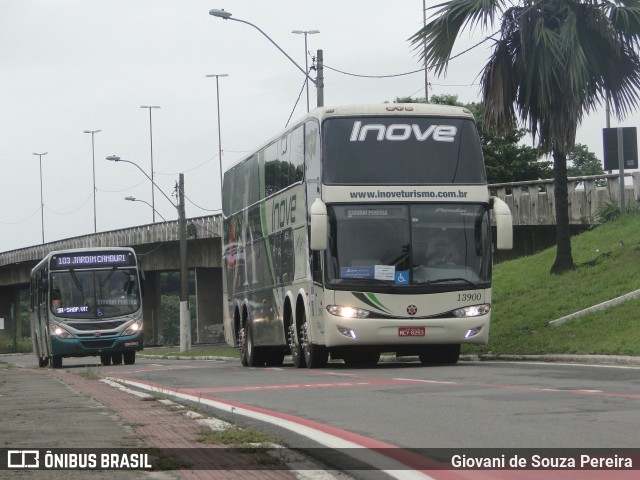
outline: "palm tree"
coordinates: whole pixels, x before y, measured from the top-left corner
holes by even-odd
[[[481,85],[485,107],[485,123],[501,131],[508,129],[519,119],[530,131],[542,154],[551,154],[553,159],[557,251],[551,274],[560,274],[574,268],[569,226],[567,176],[567,156],[574,147],[577,128],[584,116],[600,106],[608,96],[617,118],[623,118],[638,105],[640,81],[640,59],[637,51],[640,44],[640,0],[619,1],[529,0],[510,2],[503,0],[450,0],[431,8],[436,10],[430,22],[409,40],[422,52],[426,66],[439,75],[445,73],[456,38],[464,28],[480,27],[483,32],[493,27],[500,16],[501,31],[487,38],[494,42],[492,53],[482,72]]]

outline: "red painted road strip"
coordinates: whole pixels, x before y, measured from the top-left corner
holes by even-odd
[[[202,395],[207,388],[193,389],[180,389],[123,377],[122,380],[146,385],[156,391],[164,390],[190,396],[195,393],[193,400],[205,399],[301,425],[380,453],[414,470],[420,471],[432,478],[442,480],[465,480],[516,479],[520,480],[579,479],[608,480],[613,478],[617,480],[638,479],[638,471],[602,470],[499,470],[431,470],[441,465],[435,461],[399,447],[335,427],[289,414],[206,395]],[[415,384],[421,380],[403,379],[387,380],[381,381],[375,382],[348,382],[348,386],[386,384]],[[548,392],[548,390],[524,387],[517,390]],[[319,385],[335,387],[343,384],[308,384],[311,388]],[[568,393],[589,394],[594,393],[584,390],[573,390]],[[446,385],[461,385],[457,383],[425,381],[430,384],[439,383]],[[487,387],[500,388],[506,387],[483,385]],[[219,387],[223,388],[239,388],[237,387]]]

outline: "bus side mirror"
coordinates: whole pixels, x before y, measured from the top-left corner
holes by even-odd
[[[328,225],[326,206],[318,197],[311,206],[310,217],[310,246],[311,250],[326,250],[327,247]]]
[[[496,226],[496,248],[500,250],[509,250],[513,248],[513,237],[512,218],[510,210],[507,204],[502,200],[497,197],[492,197],[492,205]]]

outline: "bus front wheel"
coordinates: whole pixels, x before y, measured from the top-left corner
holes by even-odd
[[[47,357],[40,357],[39,360],[39,367],[46,367],[49,363],[49,358]]]
[[[130,365],[135,364],[136,356],[136,351],[127,351],[123,353],[124,360],[124,364],[126,365]]]
[[[111,364],[111,361],[112,357],[110,353],[103,353],[101,354],[100,355],[101,363],[103,366],[107,366]]]
[[[113,365],[118,365],[122,364],[123,357],[123,353],[121,352],[113,352],[111,356],[111,358]]]

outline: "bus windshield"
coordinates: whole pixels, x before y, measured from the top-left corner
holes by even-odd
[[[50,300],[51,306],[51,313],[56,316],[71,319],[90,319],[101,320],[107,318],[131,314],[140,308],[140,295],[136,269],[121,269],[113,268],[108,270],[78,270],[58,271],[51,274]]]
[[[323,128],[323,183],[329,185],[349,184],[354,185],[380,185],[477,184],[486,183],[481,147],[475,124],[471,119],[452,117],[381,117],[331,118],[324,121]]]
[[[328,210],[330,230],[329,247],[327,254],[327,282],[334,286],[344,286],[349,288],[355,285],[404,287],[433,286],[442,289],[488,288],[491,277],[491,234],[488,208],[486,204],[457,204],[418,204],[408,205],[388,204],[368,205],[358,204],[330,206]]]

